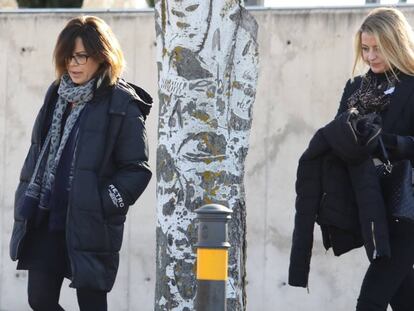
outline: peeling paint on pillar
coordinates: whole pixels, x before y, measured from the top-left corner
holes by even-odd
[[[177,1],[159,0],[155,7],[156,28],[158,54],[157,58],[159,85],[159,118],[157,160],[157,272],[155,300],[155,310],[194,310],[194,300],[196,292],[195,267],[195,245],[197,234],[194,210],[207,202],[222,203],[233,210],[232,220],[229,224],[229,240],[232,246],[229,255],[229,279],[227,287],[227,305],[229,311],[246,309],[245,284],[246,234],[246,217],[243,180],[244,174],[244,163],[248,148],[248,139],[252,121],[252,106],[255,98],[258,70],[257,23],[237,0],[187,0]]]

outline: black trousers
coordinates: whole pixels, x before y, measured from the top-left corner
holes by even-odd
[[[414,260],[414,224],[403,221],[391,221],[390,226],[391,259],[379,259],[372,262],[367,271],[363,281],[356,309],[358,311],[386,311],[388,305],[391,305],[393,311],[414,311],[414,272],[413,268]]]
[[[59,311],[64,310],[59,304],[60,291],[64,277],[58,274],[34,270],[28,270],[28,298],[30,307],[35,311]],[[107,311],[107,292],[102,291],[83,289],[77,289],[77,297],[80,311]]]

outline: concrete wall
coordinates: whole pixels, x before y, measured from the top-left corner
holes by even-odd
[[[17,4],[16,0],[0,0],[0,8],[5,8],[9,9],[13,8],[17,8]]]
[[[260,75],[246,170],[248,241],[248,311],[287,310],[291,311],[324,310],[348,311],[354,309],[361,281],[368,262],[362,249],[336,259],[330,251],[326,253],[321,244],[320,231],[316,227],[310,279],[310,295],[306,290],[286,286],[289,255],[294,213],[294,184],[298,158],[315,130],[334,117],[342,90],[349,75],[352,59],[352,38],[367,9],[271,10],[253,11],[259,23]],[[53,76],[52,52],[56,37],[68,19],[78,13],[72,12],[25,14],[0,12],[0,183],[0,310],[14,311],[27,310],[26,297],[27,273],[15,270],[15,264],[8,258],[8,243],[11,231],[13,195],[21,165],[28,148],[30,132],[34,118],[41,104],[43,95]],[[110,310],[152,310],[155,272],[155,177],[146,192],[129,214],[118,279],[110,296]],[[151,12],[96,13],[112,26],[122,45],[129,65],[125,77],[147,89],[156,99],[157,95],[153,16]],[[156,104],[147,122],[151,151],[151,164],[154,169],[158,110]],[[74,290],[67,288],[67,281],[63,287],[61,303],[66,310],[77,310]],[[404,9],[410,21],[414,23],[414,8]]]
[[[112,8],[147,8],[148,6],[144,0],[84,0],[82,7],[83,9]],[[17,0],[0,0],[0,8],[17,8]]]

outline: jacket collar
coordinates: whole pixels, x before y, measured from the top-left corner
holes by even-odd
[[[103,100],[110,100],[112,97],[115,90],[119,90],[122,92],[131,96],[139,107],[145,119],[148,115],[152,107],[153,101],[152,97],[143,89],[131,83],[129,83],[122,79],[118,79],[115,85],[109,85],[109,81],[106,77],[102,82],[99,87],[96,87],[93,98],[90,103],[95,104],[100,102]],[[46,98],[49,102],[52,101],[56,102],[58,95],[57,93],[59,85],[58,83],[54,83],[49,89]],[[125,114],[126,105],[117,106],[115,103],[114,105],[111,105],[111,112],[122,114]]]

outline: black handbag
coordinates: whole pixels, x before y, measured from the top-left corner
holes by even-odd
[[[378,142],[382,153],[382,158],[378,166],[376,164],[376,170],[379,177],[385,203],[392,216],[396,218],[414,222],[414,198],[412,178],[412,166],[410,160],[402,160],[391,163],[389,159],[388,154],[381,137],[380,137]]]

